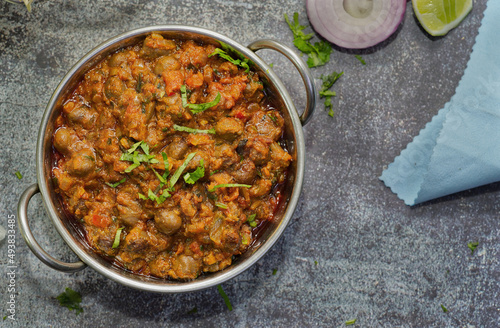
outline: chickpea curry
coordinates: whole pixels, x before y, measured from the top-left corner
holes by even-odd
[[[216,272],[230,265],[234,256],[245,252],[254,240],[256,230],[272,219],[280,200],[280,187],[284,182],[292,159],[283,144],[284,122],[282,113],[267,94],[257,73],[252,71],[245,60],[232,58],[229,53],[214,45],[181,39],[168,39],[153,32],[139,43],[111,54],[86,73],[83,79],[63,103],[60,116],[56,119],[53,136],[54,158],[52,170],[56,188],[65,209],[80,225],[91,248],[99,254],[134,273],[168,279],[193,279],[205,272]]]

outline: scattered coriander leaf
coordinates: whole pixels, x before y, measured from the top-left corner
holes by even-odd
[[[115,188],[119,185],[126,181],[126,178],[123,178],[123,179],[115,183],[104,182],[106,183],[104,184],[106,184],[111,187],[114,188]]]
[[[209,57],[213,57],[211,56],[217,55],[226,60],[232,63],[237,66],[244,68],[246,73],[248,73],[250,69],[248,63],[248,59],[241,60],[239,59],[234,59],[230,56],[223,50],[219,48],[216,48],[213,53],[207,56]]]
[[[80,304],[82,300],[81,295],[80,293],[75,291],[68,287],[67,287],[64,292],[59,295],[56,297],[59,302],[60,305],[66,307],[70,310],[75,310],[75,311],[77,315],[83,312],[83,308],[80,305]]]
[[[299,24],[298,18],[298,14],[296,11],[293,16],[293,25],[290,21],[287,14],[284,14],[285,20],[290,28],[293,34],[294,38],[294,45],[303,53],[308,55],[307,63],[310,68],[325,65],[329,61],[332,50],[331,46],[328,42],[324,41],[317,42],[313,44],[309,40],[315,35],[312,33],[306,35],[303,31],[306,27]]]
[[[118,247],[120,243],[120,239],[121,233],[124,228],[125,227],[120,227],[122,228],[118,228],[115,235],[114,241],[112,247],[112,248],[116,248]]]
[[[170,184],[169,189],[172,190],[175,184],[178,180],[185,169],[196,154],[196,152],[193,152],[188,155],[183,163],[175,172],[172,176],[170,180]]]
[[[217,95],[213,101],[207,103],[197,104],[191,104],[187,102],[187,93],[186,86],[182,85],[180,89],[181,90],[181,94],[182,106],[185,108],[189,108],[193,114],[196,114],[204,111],[209,108],[213,107],[218,104],[221,98],[221,94],[218,91]]]
[[[144,195],[140,193],[138,193],[138,195],[139,199],[144,200],[148,200],[149,198]]]
[[[174,130],[178,131],[191,133],[196,134],[200,133],[203,134],[216,134],[215,130],[214,128],[207,130],[203,130],[197,129],[181,126],[174,124],[173,126]]]
[[[331,87],[332,87],[335,82],[345,73],[343,72],[338,73],[334,71],[332,74],[326,75],[321,74],[320,79],[323,81],[321,91],[325,91]]]
[[[276,274],[278,270],[277,269],[273,269],[272,274],[272,275],[276,275]]]
[[[23,178],[22,174],[18,171],[15,172],[16,177],[20,180]]]
[[[7,315],[6,314],[3,318],[4,322],[7,318]]]
[[[317,265],[318,265],[318,263],[315,259],[314,264]]]
[[[196,168],[196,170],[190,173],[189,172],[184,175],[184,181],[189,184],[194,184],[194,183],[205,175],[205,173],[204,162],[202,158],[200,161],[200,165]]]
[[[441,307],[444,313],[447,313],[448,311],[448,310],[445,306],[441,304]]]
[[[94,162],[95,162],[95,158],[93,157],[88,155],[84,155],[84,157]]]
[[[325,98],[324,104],[325,106],[325,110],[328,110],[328,115],[332,117],[334,116],[333,106],[331,101],[332,97],[336,96],[336,92],[329,90],[328,89],[332,87],[335,82],[343,75],[343,72],[340,73],[334,72],[332,74],[326,75],[321,75],[321,80],[323,81],[321,89],[319,92],[319,94],[321,98]]]
[[[215,186],[208,190],[210,192],[214,192],[216,189],[224,187],[241,187],[250,188],[253,186],[244,184],[240,184],[234,183],[236,184],[220,184]]]
[[[230,312],[231,310],[232,312],[232,306],[230,301],[228,297],[224,291],[221,285],[217,285],[217,290],[218,288],[219,293],[222,297],[226,305]]]
[[[198,311],[197,307],[194,307],[194,308],[187,312],[187,314],[194,314],[198,312]]]
[[[355,58],[359,60],[360,61],[362,65],[366,65],[366,63],[364,59],[363,59],[361,55],[355,55]]]
[[[351,319],[353,320],[349,320],[345,322],[346,327],[347,326],[355,324],[355,323],[357,319]]]
[[[472,255],[479,244],[478,242],[469,242],[467,245],[470,250],[471,250],[471,253]]]

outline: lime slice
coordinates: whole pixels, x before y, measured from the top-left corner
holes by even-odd
[[[452,29],[456,27],[468,14],[471,10],[473,5],[473,0],[412,0],[413,8],[417,18],[424,29],[430,34],[434,36],[441,36],[447,34]]]

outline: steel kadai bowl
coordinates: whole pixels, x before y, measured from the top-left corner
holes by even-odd
[[[89,266],[106,277],[126,286],[146,291],[165,293],[189,292],[206,288],[220,284],[236,276],[254,264],[269,250],[282,234],[291,219],[299,198],[302,186],[304,173],[305,149],[302,127],[312,115],[315,105],[315,92],[314,81],[309,70],[302,60],[290,49],[273,40],[257,40],[246,47],[227,37],[207,29],[178,25],[163,25],[147,27],[130,31],[117,36],[99,45],[82,58],[64,77],[53,94],[47,106],[40,125],[36,149],[37,182],[26,189],[19,200],[18,209],[18,217],[20,230],[28,246],[39,259],[51,268],[65,272],[75,272]],[[235,54],[247,58],[252,67],[260,76],[268,93],[282,106],[285,123],[285,141],[293,159],[283,193],[281,202],[274,218],[257,237],[256,242],[243,254],[238,256],[231,265],[222,271],[200,275],[197,279],[186,281],[167,280],[135,274],[113,264],[93,251],[79,230],[66,214],[54,190],[53,180],[51,176],[52,140],[54,121],[60,113],[63,100],[71,93],[87,71],[108,55],[122,48],[138,43],[152,32],[160,33],[166,38],[189,39],[218,46],[224,44],[232,48]],[[29,227],[27,213],[28,202],[36,193],[40,193],[48,216],[65,242],[80,259],[74,263],[65,263],[54,258],[42,249],[36,241]],[[259,49],[268,49],[280,52],[291,61],[300,74],[305,85],[306,107],[300,118],[289,94],[280,80],[269,67],[256,53]]]

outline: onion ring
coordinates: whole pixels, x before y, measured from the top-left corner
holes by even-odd
[[[315,31],[329,41],[343,48],[358,49],[364,49],[375,45],[385,40],[396,31],[403,19],[406,7],[406,0],[307,0],[306,4],[308,17]]]

